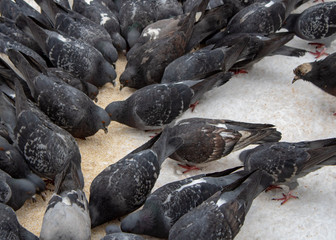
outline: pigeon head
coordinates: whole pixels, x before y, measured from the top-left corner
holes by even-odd
[[[298,67],[293,70],[295,76],[292,82],[293,83],[298,80],[301,79],[306,80],[310,77],[312,73],[313,67],[311,63],[305,63],[298,66]]]
[[[121,74],[120,79],[120,90],[124,87],[134,87],[135,85],[135,77],[137,73],[135,68],[133,67],[127,67],[123,73]]]
[[[125,40],[120,34],[119,32],[113,32],[111,36],[113,45],[119,50],[124,52],[125,53],[126,53],[127,45],[126,41]]]
[[[121,230],[124,232],[128,232],[138,234],[149,234],[153,236],[153,230],[154,232],[153,226],[156,221],[152,213],[153,212],[148,209],[144,209],[140,210],[130,214],[122,220],[121,225]]]
[[[108,131],[108,129],[107,128],[111,121],[109,114],[103,109],[99,107],[97,111],[99,112],[97,113],[98,119],[96,121],[96,125],[97,129],[103,129],[106,134]]]
[[[111,42],[105,41],[99,41],[94,44],[94,46],[95,48],[100,51],[106,60],[111,64],[112,64],[116,62],[118,57],[118,53],[114,46],[113,46]]]
[[[119,119],[123,119],[123,109],[124,101],[117,101],[110,103],[105,109],[105,111],[108,113],[110,120],[114,121],[118,121]]]
[[[7,203],[7,205],[11,206],[15,211],[22,207],[26,200],[32,198],[34,194],[35,196],[36,190],[36,188],[34,184],[29,181],[25,179],[9,179],[8,181],[8,185],[10,186],[12,191],[12,195],[10,199]]]
[[[109,234],[121,232],[121,230],[119,226],[114,224],[110,224],[112,225],[108,225],[105,229],[106,234]]]
[[[97,96],[99,92],[98,88],[92,84],[91,84],[87,82],[87,95],[88,95],[90,99],[92,99],[96,102],[98,101]]]
[[[104,61],[101,61],[100,64],[98,64],[96,80],[96,86],[99,87],[103,86],[105,83],[110,82],[114,85],[115,85],[116,72],[115,71],[112,65],[109,63],[104,59]]]
[[[127,41],[130,47],[131,48],[137,41],[137,40],[139,37],[141,33],[138,28],[138,26],[134,24],[130,29],[127,34]]]

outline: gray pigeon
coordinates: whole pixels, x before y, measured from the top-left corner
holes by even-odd
[[[43,11],[46,14],[53,24],[55,29],[57,29],[62,34],[66,36],[71,37],[82,40],[91,45],[101,52],[101,53],[108,62],[112,64],[115,63],[118,57],[118,53],[114,46],[113,46],[111,37],[104,27],[94,22],[80,14],[75,12],[68,9],[63,8],[51,0],[35,0],[39,5]]]
[[[106,228],[106,236],[100,239],[103,240],[144,240],[144,238],[142,236],[134,234],[129,233],[125,233],[121,231],[120,227],[116,225],[108,225]]]
[[[242,38],[235,43],[231,46],[227,46],[216,48],[212,45],[205,47],[188,54],[183,55],[172,62],[165,68],[161,81],[161,83],[167,83],[180,82],[185,80],[189,80],[198,79],[204,78],[216,72],[220,71],[227,72],[236,62],[239,58],[249,40],[248,38]]]
[[[90,189],[90,194],[89,205],[91,220],[91,226],[94,227],[132,212],[142,206],[153,187],[160,173],[160,167],[163,161],[177,149],[182,143],[181,139],[175,138],[167,140],[166,135],[158,135],[117,162],[104,169],[92,182]]]
[[[259,144],[267,142],[278,142],[281,138],[281,134],[272,124],[264,124],[240,122],[230,120],[220,119],[192,118],[182,120],[175,124],[164,129],[165,133],[172,137],[181,137],[183,140],[183,145],[169,157],[181,162],[193,165],[217,160],[231,153],[231,152],[239,150],[251,144]]]
[[[187,178],[183,180],[177,181],[164,185],[149,195],[142,209],[132,213],[122,220],[121,225],[121,229],[124,231],[139,234],[144,234],[161,238],[168,238],[169,231],[178,219],[220,190],[226,191],[230,191],[236,187],[237,183],[244,181],[249,172],[241,171],[230,174],[230,173],[242,167],[238,167],[219,172],[199,175]]]
[[[336,165],[336,141],[335,137],[330,139],[327,139],[311,141],[306,141],[294,143],[285,142],[267,143],[262,144],[253,149],[243,151],[239,157],[244,164],[245,170],[252,171],[256,169],[262,170],[263,174],[262,182],[265,186],[267,181],[271,185],[287,185],[291,191],[297,187],[298,185],[297,179],[324,166],[331,165]],[[291,192],[289,194],[284,196],[283,203],[292,197]]]
[[[59,194],[54,193],[49,202],[43,218],[42,226],[40,234],[40,239],[43,240],[66,239],[79,240],[91,240],[91,224],[88,207],[88,203],[84,192],[79,189],[74,190],[64,191]]]
[[[9,240],[13,239],[18,240],[38,240],[39,238],[32,233],[30,232],[26,229],[18,222],[17,217],[15,213],[12,208],[9,207],[4,204],[0,203],[0,239]]]
[[[98,130],[102,129],[106,132],[110,121],[109,117],[105,110],[93,103],[90,98],[81,91],[67,84],[58,78],[53,74],[48,74],[47,69],[43,69],[40,65],[39,69],[34,68],[25,58],[22,54],[14,51],[8,51],[9,58],[13,63],[15,67],[13,70],[18,69],[17,74],[22,76],[26,81],[32,94],[34,99],[41,110],[56,124],[71,133],[74,137],[83,138],[94,135]]]
[[[15,104],[16,108],[17,124],[14,131],[16,138],[16,143],[23,154],[30,168],[38,175],[47,179],[54,180],[56,185],[58,185],[64,177],[65,172],[69,169],[69,166],[76,165],[73,169],[79,177],[82,188],[84,185],[83,175],[81,169],[81,157],[78,146],[74,138],[68,132],[51,122],[48,117],[35,106],[27,100],[19,83],[16,80],[16,93]]]
[[[201,204],[184,215],[174,224],[169,233],[169,240],[191,240],[195,239],[202,240],[213,240],[234,239],[237,234],[244,223],[245,217],[247,214],[253,201],[265,188],[264,186],[260,184],[261,175],[261,171],[256,171],[240,185],[231,191],[227,191],[223,190],[216,193]]]
[[[116,121],[131,127],[143,130],[147,130],[160,129],[173,121],[184,112],[188,109],[190,105],[195,103],[208,91],[227,82],[231,78],[232,74],[230,73],[219,73],[204,79],[196,81],[192,80],[177,83],[163,84],[153,84],[145,87],[134,92],[130,97],[123,101],[116,101],[109,104],[105,109],[108,113],[112,121]]]
[[[27,199],[31,199],[35,194],[36,193],[34,184],[26,179],[17,179],[13,178],[5,172],[0,169],[0,203],[3,203],[13,208],[15,211],[21,208]]]
[[[336,19],[336,4],[335,0],[330,2],[320,3],[312,6],[306,9],[300,14],[292,14],[287,18],[285,24],[282,26],[290,31],[295,33],[295,35],[302,39],[310,41],[319,42],[324,44],[330,46],[331,42],[336,39],[336,25],[335,27]]]
[[[34,38],[36,42],[40,45],[44,53],[55,67],[63,68],[64,70],[69,72],[79,79],[89,82],[98,87],[100,87],[109,82],[113,84],[116,77],[116,73],[112,65],[106,61],[102,54],[96,49],[83,41],[76,39],[66,37],[54,31],[43,29],[32,20],[22,15],[20,15],[16,20],[16,24],[19,25],[22,30]]]

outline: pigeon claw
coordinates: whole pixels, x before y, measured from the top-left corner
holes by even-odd
[[[190,106],[192,113],[194,111],[196,107],[199,103],[199,101],[194,102],[196,103],[190,104],[189,108]]]
[[[193,170],[201,170],[201,169],[195,166],[191,166],[187,164],[186,165],[180,164],[177,165],[185,169],[186,169],[186,170],[182,172],[184,174]]]
[[[299,197],[292,195],[291,191],[287,194],[283,194],[285,193],[281,194],[284,196],[281,198],[272,198],[272,200],[282,201],[281,204],[282,205],[288,201],[288,200],[292,198],[294,199],[298,199]]]
[[[313,56],[314,54],[316,59],[317,59],[324,55],[330,55],[324,51],[326,51],[326,48],[324,48],[320,51],[316,50],[316,52],[309,51],[309,53],[313,54]]]

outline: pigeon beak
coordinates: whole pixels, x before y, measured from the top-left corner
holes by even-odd
[[[299,76],[295,76],[292,81],[292,84],[296,82],[296,81],[300,79],[300,77]]]
[[[98,102],[98,98],[96,96],[94,99],[95,104],[96,103]]]
[[[119,88],[120,92],[124,87],[121,83],[120,85],[120,90]]]
[[[103,129],[105,134],[109,133],[108,132],[108,130],[105,126]]]

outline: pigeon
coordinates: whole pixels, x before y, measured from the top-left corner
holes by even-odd
[[[84,184],[83,175],[81,169],[81,155],[77,144],[74,138],[68,132],[51,122],[48,117],[30,102],[28,102],[18,81],[15,82],[16,94],[15,103],[17,120],[17,124],[14,130],[17,145],[24,156],[29,166],[32,170],[37,175],[54,181],[56,186],[64,178],[64,174],[70,166],[75,165],[74,169],[79,177],[82,188]]]
[[[37,2],[41,8],[51,20],[54,24],[54,28],[58,30],[62,34],[66,36],[71,37],[82,40],[91,45],[101,52],[101,53],[108,62],[112,64],[115,63],[118,57],[118,53],[114,46],[113,46],[111,37],[104,27],[92,21],[78,13],[61,7],[51,0],[38,0]]]
[[[24,158],[20,152],[16,147],[12,145],[4,138],[0,135],[0,169],[8,173],[11,177],[19,179],[20,178],[28,180],[34,184],[37,192],[41,192],[45,190],[45,184],[43,180],[35,174],[31,172],[31,171]]]
[[[121,75],[119,80],[121,87],[125,87],[125,86],[138,89],[154,83],[160,83],[164,70],[168,64],[185,53],[185,49],[191,35],[193,26],[197,16],[197,12],[203,12],[208,0],[203,2],[199,7],[195,7],[193,11],[180,20],[178,24],[179,28],[172,32],[154,40],[149,41],[141,46],[136,48],[136,50],[131,53],[133,55],[127,54],[127,64],[124,71]]]
[[[21,14],[28,16],[36,20],[45,26],[51,27],[49,20],[47,19],[36,10],[24,0],[14,0],[16,1],[8,0],[1,0],[0,5],[0,16],[5,17],[15,21],[16,18]]]
[[[95,227],[109,221],[123,216],[132,212],[142,206],[153,187],[160,173],[160,167],[164,160],[175,151],[182,143],[181,138],[172,138],[168,140],[166,135],[159,134],[118,161],[104,169],[92,182],[90,189],[89,207],[91,220],[91,227]]]
[[[188,43],[186,47],[186,53],[197,47],[199,43],[208,37],[212,35],[221,29],[226,27],[229,21],[239,10],[234,3],[236,1],[225,1],[224,4],[212,9],[206,10],[204,14],[200,20],[194,25],[192,34]],[[210,0],[209,5],[212,1]]]
[[[287,18],[283,28],[287,29],[288,31],[293,32],[300,38],[305,40],[323,43],[328,46],[336,39],[336,25],[335,27],[336,19],[336,4],[335,0],[330,2],[320,3],[312,6],[306,9],[300,14],[292,14]]]
[[[219,73],[208,77],[208,78],[196,81],[192,80],[177,83],[163,84],[153,84],[135,91],[130,97],[123,101],[115,101],[109,104],[105,109],[112,121],[116,121],[131,127],[143,130],[150,130],[161,129],[166,125],[170,123],[188,109],[190,105],[195,103],[202,97],[204,93],[227,82],[231,77],[233,73]]]
[[[201,204],[184,215],[173,225],[169,232],[169,240],[177,240],[181,239],[185,240],[192,239],[206,240],[211,239],[215,240],[228,239],[233,239],[238,233],[244,222],[246,216],[251,206],[253,201],[265,188],[260,182],[261,180],[261,171],[255,171],[244,182],[231,191],[220,190]]]
[[[6,138],[7,141],[11,143],[13,142],[15,138],[14,133],[14,129],[16,125],[16,117],[15,108],[13,103],[1,90],[0,93],[0,121],[5,128],[8,134],[8,138]]]
[[[31,182],[26,179],[17,179],[13,178],[8,174],[0,169],[0,203],[3,203],[9,206],[15,210],[15,211],[21,208],[27,199],[30,199],[35,195],[36,191],[35,192],[35,187],[32,182]]]
[[[119,14],[121,33],[127,41],[128,44],[131,48],[137,40],[141,33],[144,28],[150,24],[159,20],[169,18],[183,14],[182,5],[175,0],[157,1],[146,0],[142,1],[127,0],[122,3]]]
[[[36,40],[50,60],[54,67],[62,68],[66,71],[72,73],[75,77],[93,84],[98,87],[100,87],[109,82],[113,84],[116,77],[116,73],[112,65],[106,61],[101,53],[96,49],[90,45],[80,40],[66,37],[54,31],[47,30],[41,28],[30,19],[22,15],[20,15],[16,20],[16,22],[24,31],[32,36]]]
[[[118,15],[112,11],[106,6],[104,6],[101,2],[97,1],[74,0],[71,7],[73,11],[75,11],[86,17],[92,21],[102,26],[106,29],[110,36],[112,40],[113,45],[119,50],[125,52],[127,47],[127,43],[120,33],[120,25]]]
[[[13,209],[8,206],[4,204],[0,203],[0,227],[0,239],[4,239],[27,240],[38,240],[39,238],[32,233],[30,232],[26,229],[18,222],[17,217]]]
[[[124,231],[139,234],[144,234],[160,238],[168,238],[169,231],[176,221],[185,214],[197,206],[217,192],[223,189],[226,191],[230,191],[248,175],[248,172],[242,171],[230,174],[230,173],[242,167],[237,167],[220,172],[203,174],[202,174],[166,184],[159,188],[148,196],[144,205],[143,208],[126,216],[121,223],[121,229]]]
[[[333,53],[322,60],[308,63],[304,63],[295,68],[294,71],[295,76],[292,82],[295,82],[300,79],[313,83],[317,87],[331,95],[336,96],[336,82],[334,79],[336,72],[336,53]]]
[[[61,80],[75,88],[76,88],[84,93],[91,99],[97,102],[98,98],[97,97],[99,90],[97,87],[92,84],[85,81],[79,79],[75,77],[71,74],[67,72],[60,68],[46,68],[46,71],[50,77],[50,75],[55,76],[54,80]],[[10,69],[4,69],[0,68],[0,76],[7,80],[6,82],[7,84],[11,84],[13,80],[13,79],[17,78],[20,80],[21,84],[25,84],[27,88],[28,91],[24,88],[26,95],[30,95],[31,94],[28,86],[25,82],[25,81],[20,79],[16,73]],[[15,88],[11,86],[12,90],[13,89]]]
[[[48,203],[43,219],[40,235],[41,240],[65,239],[80,240],[91,240],[91,223],[88,206],[88,202],[79,180],[79,176],[73,176],[74,171],[69,168],[64,178],[55,189],[55,192]]]
[[[7,63],[7,58],[6,54],[9,49],[14,49],[12,50],[20,51],[27,55],[31,57],[41,65],[46,67],[47,66],[46,62],[38,53],[22,44],[14,40],[2,33],[0,33],[0,57],[2,60],[3,61]]]
[[[30,37],[15,25],[15,21],[12,20],[5,17],[0,17],[0,32],[8,37],[13,40],[22,44],[31,49],[37,53],[41,56],[44,57],[44,53],[40,47],[34,39]]]
[[[94,104],[90,98],[81,91],[67,84],[63,81],[51,74],[49,76],[47,71],[40,66],[40,69],[35,69],[21,53],[13,51],[7,51],[10,59],[18,70],[18,75],[21,74],[26,81],[35,100],[40,109],[55,123],[69,132],[75,137],[80,138],[85,138],[94,135],[98,130],[102,129],[107,133],[107,127],[110,122],[109,116],[104,109]]]
[[[306,50],[290,47],[283,45],[293,39],[294,35],[293,33],[283,32],[271,34],[267,36],[263,34],[251,33],[243,33],[231,34],[224,37],[219,41],[215,42],[215,48],[217,47],[230,46],[238,41],[243,38],[248,38],[249,40],[246,45],[246,46],[240,55],[240,57],[232,67],[231,70],[235,70],[243,68],[248,68],[265,57],[266,56],[270,56],[278,54],[281,55],[298,57],[302,56],[307,52]],[[209,44],[212,43],[209,39]]]
[[[213,42],[219,40],[227,35],[235,33],[260,33],[266,35],[273,33],[280,29],[286,19],[292,10],[296,7],[306,1],[296,0],[273,0],[269,1],[259,1],[252,4],[244,8],[232,17],[224,31],[218,33],[211,38]]]
[[[336,139],[335,138],[310,141],[305,141],[293,143],[288,142],[266,143],[260,145],[253,149],[243,151],[239,157],[244,164],[245,170],[250,171],[257,169],[262,170],[263,174],[262,182],[265,186],[267,181],[271,185],[284,185],[288,186],[290,191],[288,195],[284,194],[284,198],[279,200],[285,200],[281,203],[283,204],[290,198],[296,197],[291,194],[291,190],[295,189],[298,185],[297,179],[324,166],[331,165],[336,165]]]
[[[108,225],[105,230],[106,230],[106,236],[100,239],[103,240],[144,240],[144,238],[142,236],[134,234],[129,233],[125,233],[121,231],[120,227],[117,225]]]
[[[218,48],[214,48],[214,44],[200,49],[188,54],[183,55],[172,62],[165,68],[161,81],[161,83],[169,83],[180,82],[186,80],[200,79],[208,76],[215,72],[221,71],[226,72],[232,67],[239,58],[249,40],[247,37],[237,41],[236,43],[229,47],[226,46]]]
[[[281,138],[281,133],[271,124],[264,124],[241,122],[223,119],[191,118],[180,120],[176,125],[166,127],[164,130],[169,135],[173,137],[181,137],[183,140],[183,145],[169,157],[173,159],[188,164],[196,164],[205,163],[219,159],[231,153],[231,152],[239,150],[251,144],[261,144],[267,142],[278,142]]]

